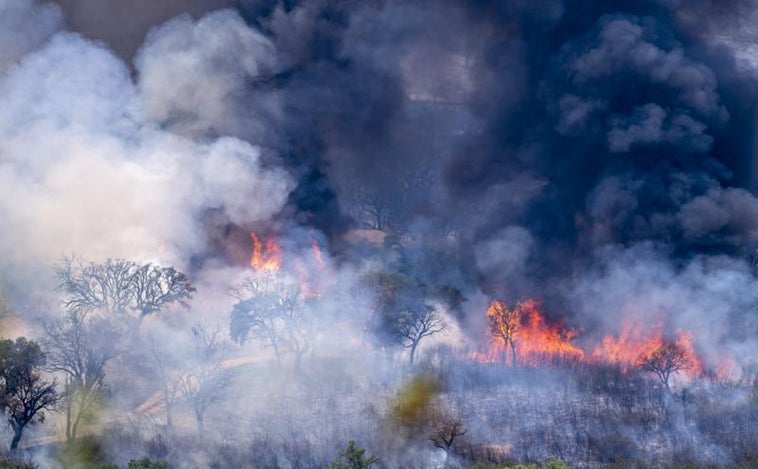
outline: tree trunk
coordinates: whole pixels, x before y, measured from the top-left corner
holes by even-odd
[[[274,351],[277,362],[278,368],[282,369],[281,353],[277,344],[276,341],[272,341],[272,347]]]
[[[18,424],[12,423],[11,425],[14,432],[14,435],[10,446],[10,450],[12,453],[16,452],[19,443],[22,436],[23,431],[25,424]]]
[[[70,393],[66,398],[66,408],[65,412],[66,416],[66,438],[67,442],[72,442],[76,438],[72,436],[72,423],[73,401],[73,397]]]
[[[81,419],[84,412],[84,403],[80,403],[79,407],[77,408],[76,417],[71,427],[70,436],[70,441],[75,441],[77,434],[77,429]]]
[[[510,341],[512,360],[512,366],[515,367],[517,362],[515,361],[517,360],[516,355],[516,350],[514,342],[512,340]]]
[[[413,342],[410,351],[410,357],[409,362],[410,360],[410,365],[412,365],[414,364],[415,356],[416,349],[418,345],[418,342]]]
[[[195,412],[195,414],[198,432],[199,435],[202,435],[204,427],[204,412],[196,407]]]
[[[166,414],[166,427],[168,432],[171,429],[173,424],[172,413],[172,406],[170,393],[168,388],[168,384],[166,383],[166,379],[164,376],[164,399]]]

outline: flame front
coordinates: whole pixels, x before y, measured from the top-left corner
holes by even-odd
[[[668,346],[674,346],[681,354],[683,365],[678,369],[691,378],[703,375],[703,363],[695,351],[690,332],[678,330],[666,336],[662,322],[643,327],[641,323],[633,321],[623,321],[617,335],[607,335],[588,353],[571,342],[576,336],[575,332],[557,323],[550,323],[541,312],[539,302],[532,299],[516,303],[512,308],[500,300],[492,301],[487,311],[490,345],[489,350],[473,354],[477,361],[492,362],[499,360],[512,365],[531,366],[570,364],[610,364],[618,367],[624,373],[640,367],[644,358],[653,356]]]
[[[533,299],[517,303],[513,308],[509,308],[503,302],[496,300],[490,304],[487,313],[490,324],[490,329],[492,344],[489,353],[477,356],[480,360],[493,361],[502,356],[505,362],[510,358],[511,363],[517,363],[521,365],[536,365],[581,360],[584,356],[584,352],[571,343],[574,333],[558,324],[550,324],[539,310],[539,303]]]
[[[250,231],[250,235],[253,245],[253,250],[250,262],[251,267],[256,270],[275,271],[279,270],[281,263],[281,249],[274,237],[268,237],[264,246],[258,236],[254,233]]]
[[[591,355],[593,361],[616,365],[625,373],[638,365],[640,358],[650,356],[663,347],[667,342],[664,333],[663,324],[659,322],[645,328],[639,321],[623,321],[618,335],[606,335],[601,342],[593,351]],[[696,353],[692,344],[692,333],[685,331],[677,330],[669,341],[674,343],[684,354],[686,365],[682,370],[692,377],[702,374],[703,368],[702,362]]]

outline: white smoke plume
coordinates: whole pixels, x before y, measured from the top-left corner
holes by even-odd
[[[165,27],[169,32],[180,26],[185,34],[200,36],[198,42],[183,44],[182,55],[174,60],[155,60],[171,46],[159,40],[148,44],[140,56],[138,76],[133,80],[125,63],[105,47],[63,30],[43,42],[52,21],[34,21],[35,28],[11,28],[24,34],[37,49],[18,60],[18,50],[3,55],[17,62],[0,75],[0,185],[4,188],[0,208],[3,227],[0,246],[4,260],[51,261],[67,252],[101,260],[106,257],[155,258],[161,250],[172,254],[180,264],[204,249],[202,215],[209,209],[222,210],[231,222],[242,225],[265,221],[282,209],[293,184],[286,171],[262,163],[259,149],[246,142],[230,137],[209,138],[191,131],[178,135],[161,129],[160,120],[181,111],[175,107],[177,101],[219,120],[224,113],[224,101],[234,96],[235,77],[213,65],[226,55],[220,47],[207,48],[214,40],[202,37],[208,23],[229,22],[250,48],[260,47],[264,56],[270,55],[270,45],[250,32],[246,38],[240,19],[228,11],[205,19],[196,25],[185,18]],[[28,4],[26,9],[15,13],[21,20],[35,15],[54,16],[50,10]],[[227,32],[224,38],[237,37],[224,24],[213,29]],[[252,59],[243,72],[254,72],[257,61]]]

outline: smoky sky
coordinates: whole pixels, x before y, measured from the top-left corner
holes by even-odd
[[[601,328],[626,313],[619,303],[656,285],[646,280],[658,270],[671,288],[657,290],[656,307],[682,311],[671,322],[679,326],[707,312],[686,296],[712,281],[724,288],[715,293],[718,326],[707,345],[719,344],[741,327],[754,328],[754,304],[741,294],[755,285],[751,264],[758,221],[755,157],[756,67],[749,46],[758,36],[748,20],[757,17],[755,1],[655,0],[604,1],[512,0],[489,1],[199,1],[135,2],[7,0],[0,4],[0,176],[5,196],[0,205],[3,254],[19,263],[29,254],[49,259],[74,250],[90,256],[149,256],[165,243],[179,267],[203,268],[205,259],[231,261],[216,252],[245,251],[225,244],[247,243],[247,230],[318,232],[341,261],[353,261],[345,235],[357,228],[379,228],[396,236],[406,248],[409,267],[421,283],[450,285],[471,296],[540,297],[551,316]],[[595,285],[606,285],[604,308],[594,307]],[[627,263],[633,279],[615,276]],[[383,214],[372,220],[368,208]]]
[[[61,8],[67,25],[72,29],[92,39],[106,42],[117,54],[129,61],[141,44],[148,30],[180,14],[190,14],[196,17],[219,8],[232,6],[234,2],[229,0],[164,0],[160,1],[142,0],[134,0],[127,2],[116,0],[55,0]]]
[[[274,144],[289,164],[325,175],[329,183],[317,182],[337,194],[344,212],[357,187],[370,189],[395,208],[400,225],[417,227],[417,237],[451,226],[467,246],[497,242],[498,234],[511,225],[523,226],[534,239],[530,249],[543,253],[538,272],[553,272],[604,245],[628,246],[648,240],[674,246],[676,255],[686,257],[706,252],[748,257],[754,248],[755,207],[754,146],[755,89],[752,71],[740,66],[727,39],[739,18],[754,6],[748,2],[721,3],[648,1],[640,2],[324,2],[242,2],[240,10],[247,21],[271,39],[280,56],[280,70],[266,80],[289,111],[280,120],[281,137]]]

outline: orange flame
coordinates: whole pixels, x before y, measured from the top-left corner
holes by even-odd
[[[521,365],[534,365],[555,363],[580,360],[584,357],[584,352],[570,342],[575,335],[573,331],[565,329],[560,324],[550,324],[539,310],[539,303],[534,300],[528,300],[517,304],[514,308],[510,309],[500,301],[496,300],[491,303],[487,313],[491,322],[496,321],[498,316],[503,320],[496,326],[500,329],[500,334],[493,334],[491,346],[489,353],[477,356],[478,360],[493,361],[499,356],[506,357],[510,354],[515,353],[517,363]]]
[[[484,362],[493,362],[499,359],[513,363],[523,366],[531,366],[588,363],[602,363],[616,365],[625,373],[639,366],[642,358],[651,356],[666,344],[675,344],[684,355],[685,365],[681,371],[691,378],[703,375],[704,364],[695,351],[690,332],[678,330],[667,339],[662,322],[644,327],[639,322],[623,321],[618,335],[607,335],[589,354],[571,342],[576,336],[575,331],[564,328],[561,324],[549,322],[540,311],[538,301],[529,299],[518,303],[510,309],[504,302],[496,300],[491,302],[487,314],[490,324],[490,347],[488,351],[473,353],[473,359]]]
[[[265,249],[261,241],[255,233],[250,232],[250,236],[253,244],[253,250],[250,262],[251,267],[256,270],[277,271],[281,264],[281,250],[274,237],[266,238]]]
[[[663,326],[660,322],[644,328],[638,321],[623,321],[618,336],[606,335],[591,354],[593,361],[602,362],[619,366],[622,372],[628,372],[637,365],[640,357],[649,356],[666,344],[663,332]],[[692,344],[692,334],[686,331],[676,330],[672,341],[685,353],[686,367],[683,371],[692,377],[700,375],[703,369],[702,362],[696,353]]]

